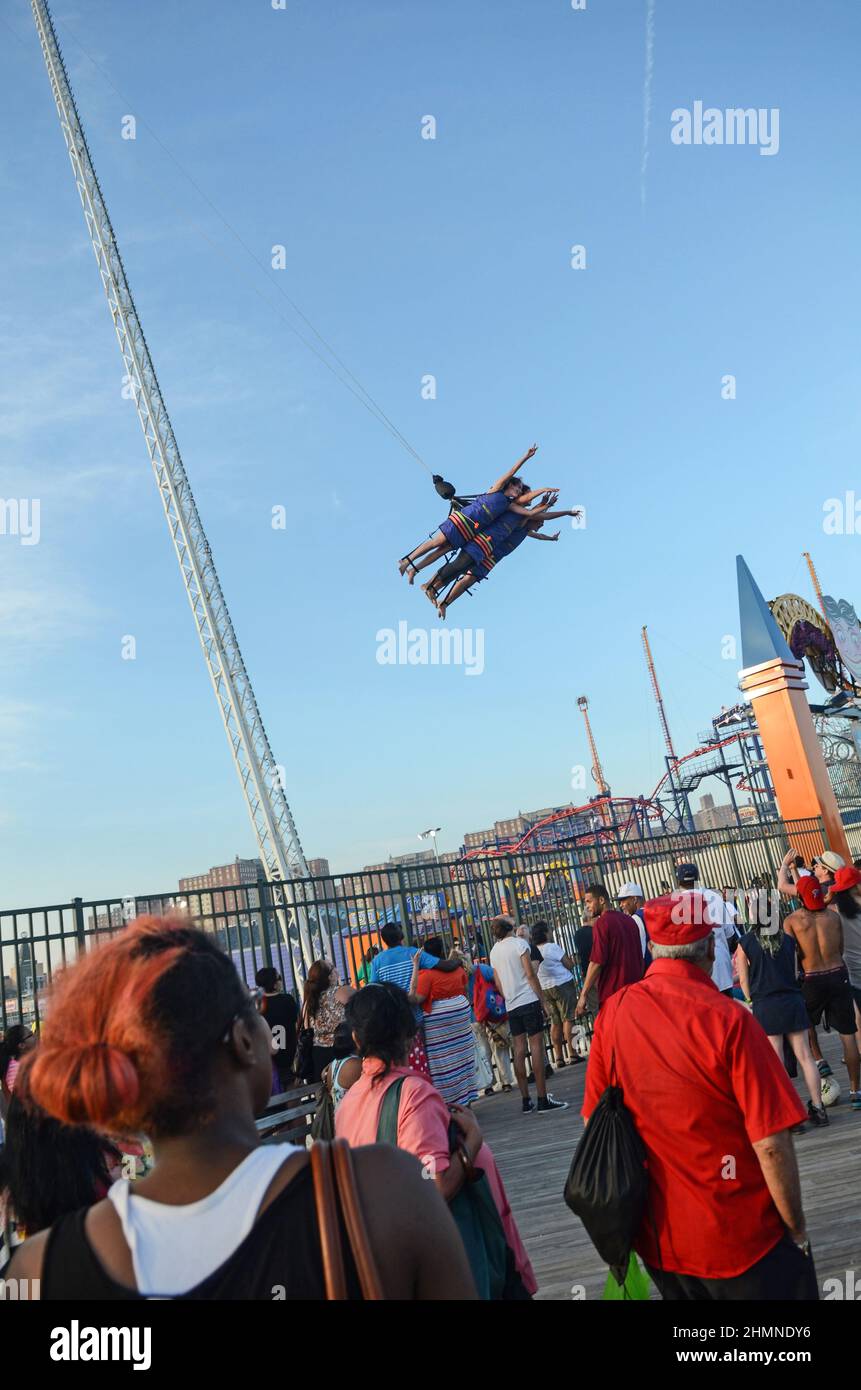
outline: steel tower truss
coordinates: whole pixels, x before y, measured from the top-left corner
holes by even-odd
[[[610,789],[604,776],[595,741],[588,712],[588,697],[582,696],[577,698],[577,704],[583,714],[592,758],[592,774],[598,788],[599,796],[606,797],[610,796]]]
[[[289,879],[309,872],[277,765],[265,731],[153,365],[122,262],[121,256],[79,117],[48,5],[42,0],[30,1],[77,188],[167,521],[220,712],[268,878],[285,886],[279,893],[289,906],[292,901]],[[304,959],[309,964],[310,943],[303,916],[290,913],[300,930]]]

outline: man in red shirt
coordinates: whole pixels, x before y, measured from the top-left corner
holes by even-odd
[[[592,920],[592,944],[589,964],[575,1012],[579,1016],[586,1010],[589,991],[596,984],[600,1008],[619,989],[642,978],[644,967],[643,951],[638,927],[634,920],[626,914],[612,909],[609,896],[603,884],[597,884],[587,889],[584,895],[586,909]]]
[[[709,977],[715,953],[712,927],[703,895],[674,893],[647,903],[644,910],[653,960],[643,980],[615,994],[599,1013],[589,1058],[583,1112],[587,1122],[607,1086],[618,1085],[647,1152],[650,1202],[635,1244],[663,1298],[677,1300],[771,1299],[816,1300],[819,1292],[801,1202],[799,1177],[790,1130],[804,1119],[805,1111],[761,1026],[743,1006],[720,993]]]

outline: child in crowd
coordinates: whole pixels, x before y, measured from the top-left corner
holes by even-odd
[[[322,1072],[322,1082],[331,1096],[333,1112],[336,1112],[345,1094],[361,1074],[361,1061],[358,1055],[350,1026],[344,1021],[335,1029],[334,1040],[334,1058]]]

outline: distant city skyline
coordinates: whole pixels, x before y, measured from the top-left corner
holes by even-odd
[[[264,877],[259,859],[237,856],[196,875],[181,876],[178,882],[178,893],[183,894],[254,883]],[[477,848],[484,840],[492,844],[495,837],[502,841],[507,836],[516,840],[529,824],[542,817],[564,811],[566,807],[555,807],[536,812],[518,812],[516,816],[498,819],[487,831],[466,831],[461,838],[460,848]],[[458,857],[458,851],[447,851],[436,855],[433,849],[418,849],[399,855],[389,855],[378,862],[349,866],[342,871],[363,874],[382,870],[392,866],[431,865],[438,858],[441,863],[451,862]],[[701,807],[693,812],[696,829],[711,829],[734,823],[735,817],[731,801],[719,802],[709,793],[698,798]],[[332,874],[330,859],[326,857],[308,858],[309,873],[317,878]],[[739,804],[739,812],[742,819],[755,810],[749,800]]]

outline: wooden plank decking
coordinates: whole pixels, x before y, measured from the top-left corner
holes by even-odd
[[[523,1239],[532,1260],[540,1286],[537,1298],[548,1300],[571,1299],[574,1284],[584,1286],[586,1299],[601,1298],[607,1274],[579,1221],[564,1204],[562,1192],[572,1154],[583,1128],[580,1113],[586,1067],[582,1064],[554,1074],[549,1087],[558,1098],[570,1101],[570,1109],[560,1114],[521,1116],[518,1093],[489,1097],[476,1103],[475,1113],[498,1162]],[[850,1111],[846,1103],[848,1080],[837,1037],[820,1035],[820,1041],[842,1091],[841,1101],[829,1110],[830,1126],[826,1131],[809,1130],[795,1140],[802,1178],[804,1202],[820,1286],[831,1276],[845,1281],[847,1272],[854,1270],[857,1285],[861,1288],[861,1218],[857,1207],[861,1172],[861,1113]]]

